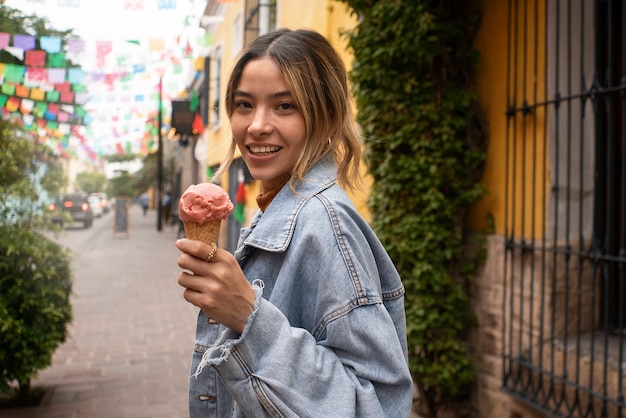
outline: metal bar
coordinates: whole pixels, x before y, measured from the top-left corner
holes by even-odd
[[[530,2],[533,12],[533,30],[532,61],[533,63],[531,76],[532,84],[532,102],[536,102],[538,98],[538,50],[537,45],[539,34],[537,0]],[[532,364],[536,361],[542,362],[540,357],[535,358],[533,347],[535,308],[535,283],[540,275],[536,275],[535,256],[531,257],[530,288],[530,295],[529,318],[531,318],[529,329],[529,360]],[[537,128],[538,114],[534,114],[532,121],[532,155],[531,196],[533,200],[536,195],[537,173],[538,170],[536,157],[538,153],[538,137]],[[532,387],[531,400],[536,401],[540,399],[542,384],[542,379],[536,380],[529,373],[529,382]],[[537,221],[536,205],[531,204],[531,221],[530,230],[533,237],[535,233]],[[537,251],[535,238],[532,240],[532,253]],[[540,318],[538,327],[542,334],[542,322]],[[540,344],[538,348],[540,354],[542,349]],[[540,303],[539,310],[543,309]]]
[[[565,172],[566,195],[565,204],[565,218],[564,222],[566,251],[564,272],[565,276],[565,285],[563,311],[564,320],[563,331],[563,346],[568,348],[569,334],[569,324],[570,320],[569,309],[569,289],[571,285],[570,280],[571,242],[570,232],[572,207],[571,203],[572,155],[572,142],[573,138],[572,125],[573,100],[570,98],[572,93],[572,23],[571,2],[565,2],[566,28],[566,37],[564,41],[566,44],[566,52],[565,63],[566,67],[563,71],[566,75],[565,87],[566,89],[566,96],[564,99],[566,107],[565,111],[566,127]],[[569,417],[575,406],[570,404],[566,391],[566,385],[561,385],[561,402]],[[566,381],[569,379],[568,370],[568,349],[563,350],[562,372],[563,380]],[[558,137],[555,139],[559,144],[562,138]],[[563,160],[559,157],[559,162]]]
[[[508,229],[509,225],[508,220],[508,202],[510,190],[509,187],[509,149],[511,122],[508,111],[510,107],[510,87],[511,35],[511,30],[507,30],[506,72],[507,76],[505,89],[507,109],[505,127],[505,141],[504,148],[505,158],[504,181],[504,227],[505,225],[504,236],[505,244],[503,264],[503,288],[502,319],[501,337],[502,355],[501,374],[502,388],[506,388],[508,384],[508,376],[510,376],[510,353],[508,349],[506,338],[507,332],[507,286],[509,251],[510,251]],[[511,28],[512,20],[511,16],[512,2],[513,1],[509,0],[507,4],[508,8],[507,19],[507,27]]]
[[[542,174],[542,192],[541,196],[543,212],[545,213],[548,207],[548,196],[547,179],[549,175],[548,156],[548,125],[547,121],[549,108],[547,104],[542,106],[544,110],[543,137]],[[544,341],[545,328],[544,324],[546,301],[546,295],[547,258],[547,226],[544,221],[544,228],[541,240],[541,319],[540,340]],[[547,34],[544,29],[547,27],[548,13],[548,2],[544,2],[544,16],[543,29],[544,27],[543,60],[544,63],[548,63],[548,55]],[[543,101],[547,103],[547,99],[549,94],[547,85],[548,75],[548,66],[544,64],[543,73],[544,87],[544,94]],[[539,366],[543,371],[544,367],[544,345],[540,344]],[[552,386],[548,384],[547,392],[541,390],[546,403],[550,396]],[[536,41],[536,50],[539,51],[539,40],[537,34]],[[540,379],[540,383],[543,390],[543,379]],[[537,23],[536,29],[539,34],[539,27]],[[536,9],[538,15],[538,7]]]
[[[521,62],[522,69],[521,74],[521,89],[520,99],[523,107],[526,107],[528,100],[526,95],[527,85],[527,65],[528,61],[527,57],[528,49],[527,43],[528,33],[527,29],[528,25],[527,2],[522,1],[520,6],[522,10],[518,10],[518,16],[522,16],[522,28],[523,32],[520,34]],[[528,134],[526,130],[527,125],[526,121],[528,113],[522,113],[519,118],[521,125],[521,133],[520,142],[516,148],[521,147],[521,161],[519,165],[520,191],[520,208],[526,208],[527,192],[526,178],[527,160],[527,146],[526,141]],[[520,270],[519,279],[519,314],[520,318],[524,318],[526,305],[525,298],[526,283],[525,278],[526,263],[520,262],[519,265]],[[529,235],[526,229],[526,216],[524,211],[520,212],[520,238],[524,244],[524,248],[530,248],[532,245],[532,230]],[[532,377],[529,372],[525,374],[526,380],[522,372],[522,368],[519,368],[519,381],[521,393],[527,393]],[[518,356],[521,357],[525,350],[524,340],[525,334],[525,324],[520,322],[518,342],[519,346],[518,351]],[[530,342],[533,338],[529,331],[533,324],[528,324],[528,357],[532,359],[531,346]],[[524,250],[520,251],[520,261],[524,259]],[[526,242],[526,236],[530,237],[530,241]]]
[[[509,0],[508,7],[507,58],[506,64],[507,68],[506,99],[507,103],[506,124],[505,157],[505,186],[504,190],[505,210],[504,216],[505,232],[505,247],[503,265],[503,293],[502,318],[509,318],[509,322],[503,319],[502,328],[502,345],[503,349],[502,374],[502,384],[503,388],[509,387],[512,370],[512,336],[511,338],[513,313],[512,309],[513,295],[512,286],[508,286],[508,276],[512,278],[512,274],[509,274],[509,266],[512,266],[512,242],[513,238],[512,223],[509,223],[509,217],[510,203],[512,191],[511,182],[511,174],[509,168],[511,164],[510,154],[512,130],[514,126],[512,115],[513,114],[507,110],[514,107],[514,101],[511,97],[513,88],[511,79],[512,67],[512,37],[514,0]],[[510,309],[507,314],[507,307]],[[506,293],[510,291],[510,295]],[[507,342],[507,334],[509,337]]]
[[[513,191],[511,194],[511,222],[512,228],[511,235],[511,239],[515,239],[516,234],[517,198],[518,197],[516,184],[518,180],[517,174],[518,168],[517,153],[518,133],[518,117],[514,113],[513,118],[513,125],[511,154],[512,166],[512,181]],[[518,74],[519,64],[518,60],[519,56],[518,50],[519,44],[519,23],[517,17],[519,13],[520,2],[515,1],[515,12],[513,22],[514,27],[513,52],[513,80],[512,84],[513,90],[512,102],[516,104],[519,99],[518,94]],[[512,272],[511,277],[511,294],[510,317],[514,319],[515,305],[516,274]],[[515,329],[512,322],[510,332],[511,344],[510,348],[512,357],[516,362],[521,359],[521,348],[520,343],[515,349],[513,346],[513,336]],[[517,367],[515,375],[511,376],[514,387],[518,387],[522,370]],[[511,265],[514,269],[515,263],[516,251],[511,251]],[[524,331],[519,327],[517,340],[521,340],[521,333]]]
[[[625,310],[626,284],[626,268],[625,264],[626,258],[626,229],[624,217],[622,215],[621,220],[621,227],[619,231],[619,255],[621,259],[618,270],[618,316],[617,327],[619,331],[618,356],[618,362],[621,372],[618,379],[617,386],[618,400],[620,404],[624,404],[624,373],[623,366],[624,362],[625,336],[623,331],[625,327],[625,321],[624,314]],[[623,90],[620,94],[621,102],[621,115],[620,119],[621,127],[620,132],[621,148],[620,161],[621,201],[620,208],[622,212],[626,211],[626,94]],[[621,2],[621,24],[619,25],[621,33],[621,76],[620,83],[622,87],[626,86],[626,6]],[[618,417],[621,418],[625,415],[625,408],[618,406]]]
[[[580,103],[581,107],[581,112],[578,129],[581,135],[579,146],[579,168],[578,187],[580,191],[578,204],[580,209],[578,220],[578,244],[579,253],[585,252],[584,219],[585,219],[584,206],[584,196],[582,192],[585,187],[584,178],[585,156],[585,131],[584,127],[587,122],[585,108],[588,98],[582,98]],[[576,355],[575,382],[577,386],[581,385],[581,365],[580,361],[582,353],[581,343],[581,336],[583,331],[582,322],[583,316],[579,313],[583,311],[583,295],[581,290],[583,287],[583,277],[584,265],[588,260],[582,257],[577,257],[578,262],[577,299],[577,312],[578,310],[576,329]],[[581,0],[579,13],[580,19],[579,37],[578,41],[581,48],[579,64],[580,72],[580,91],[586,91],[585,68],[585,2]],[[582,406],[578,390],[576,393],[576,402],[581,416],[587,416],[594,413],[589,402],[585,411]],[[596,290],[592,288],[592,301]]]
[[[557,51],[560,44],[560,33],[561,29],[560,18],[560,2],[557,1],[554,17],[555,23],[555,36],[554,81],[554,138],[552,142],[554,143],[554,155],[549,156],[555,161],[554,166],[554,184],[560,185],[560,144],[558,139],[560,136],[560,109],[561,99],[559,79],[560,65],[560,57]],[[552,262],[553,267],[551,277],[551,294],[555,296],[557,287],[557,278],[555,266],[557,265],[558,261],[556,250],[558,246],[559,216],[559,200],[554,198],[554,202],[553,219],[554,217],[552,252],[553,253]],[[556,309],[551,309],[550,352],[550,373],[556,374],[556,363],[555,342],[557,337],[555,333],[556,325]],[[560,407],[561,401],[557,396],[555,385],[555,381],[551,379],[551,393],[555,403],[554,407],[557,412]]]
[[[577,93],[573,93],[566,98],[571,100],[576,99],[595,99],[604,96],[609,96],[613,94],[624,92],[624,87],[620,85],[612,86],[608,86],[594,85],[591,89]],[[562,98],[549,99],[535,103],[528,103],[518,107],[512,107],[507,110],[512,113],[514,112],[523,114],[536,112],[534,111],[539,108],[549,105],[556,105],[562,101]]]
[[[615,224],[614,203],[613,160],[611,157],[614,152],[614,140],[615,136],[614,127],[614,108],[612,105],[612,96],[606,96],[607,116],[607,137],[606,158],[607,162],[606,167],[606,185],[607,191],[606,195],[605,250],[608,254],[615,254],[614,233],[613,227]],[[608,360],[609,350],[610,317],[614,308],[612,305],[611,296],[614,290],[611,278],[615,276],[614,263],[607,263],[605,282],[606,290],[607,291],[605,305],[607,309],[604,321],[604,358]],[[606,77],[605,86],[613,86],[613,81],[612,73],[613,65],[613,60],[611,52],[614,47],[613,37],[611,35],[613,32],[613,1],[607,1],[607,30],[606,28],[607,47]],[[608,396],[608,366],[605,360],[603,371],[603,395]],[[607,410],[607,404],[605,399],[602,404],[603,411]]]

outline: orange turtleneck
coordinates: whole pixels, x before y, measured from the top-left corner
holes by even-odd
[[[267,191],[262,191],[256,198],[257,203],[262,212],[265,212],[267,208],[270,204],[273,199],[288,181],[290,177],[287,175],[283,182],[277,187],[271,190]]]

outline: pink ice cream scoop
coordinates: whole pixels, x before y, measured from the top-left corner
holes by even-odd
[[[179,207],[179,216],[182,221],[203,225],[210,221],[225,220],[233,209],[233,205],[227,193],[218,185],[211,183],[202,183],[189,186],[180,198]]]

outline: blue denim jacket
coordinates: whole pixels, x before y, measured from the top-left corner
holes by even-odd
[[[238,334],[217,323],[211,323],[203,313],[199,313],[190,381],[190,417],[409,417],[412,403],[412,380],[408,369],[404,305],[404,288],[395,267],[372,230],[356,211],[346,194],[335,184],[336,168],[332,161],[325,160],[315,166],[298,186],[295,195],[287,184],[272,201],[265,213],[257,212],[249,228],[243,228],[235,256],[258,294],[254,309],[242,334]]]

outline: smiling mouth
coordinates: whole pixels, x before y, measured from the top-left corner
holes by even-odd
[[[266,156],[274,154],[282,149],[281,147],[277,146],[248,146],[247,148],[252,155],[259,156]]]

